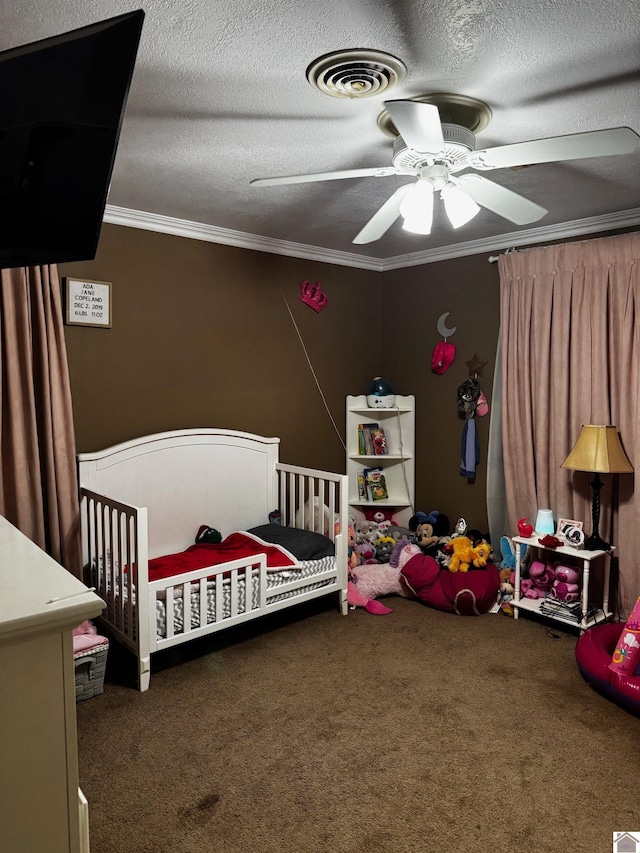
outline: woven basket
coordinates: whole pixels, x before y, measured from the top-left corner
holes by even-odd
[[[74,655],[76,702],[91,698],[102,693],[104,688],[104,681],[109,643],[101,645]]]

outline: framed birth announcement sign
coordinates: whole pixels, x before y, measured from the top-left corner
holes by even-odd
[[[86,279],[75,279],[67,276],[65,292],[66,303],[65,322],[70,325],[82,325],[107,328],[111,328],[111,283]]]

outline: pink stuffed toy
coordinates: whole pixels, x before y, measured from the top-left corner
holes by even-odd
[[[521,580],[521,590],[525,597],[531,599],[544,598],[551,588],[555,580],[555,570],[553,566],[544,563],[538,560],[534,560],[529,567],[529,578]]]
[[[389,563],[364,564],[357,567],[349,573],[348,593],[347,598],[349,605],[356,607],[360,606],[375,615],[383,615],[393,611],[375,599],[382,596],[395,595],[409,597],[409,593],[403,585],[400,578],[401,567],[398,558],[401,548],[408,545],[408,540],[404,539],[394,547]]]
[[[555,568],[555,579],[550,594],[557,599],[568,602],[573,602],[579,599],[580,593],[580,583],[581,573],[573,567],[556,563]]]

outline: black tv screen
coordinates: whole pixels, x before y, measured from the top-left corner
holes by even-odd
[[[139,10],[0,53],[0,268],[28,266],[94,259],[96,253],[125,108],[145,14]]]

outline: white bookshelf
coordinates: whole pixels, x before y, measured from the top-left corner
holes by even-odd
[[[346,467],[349,480],[349,500],[350,514],[359,517],[364,517],[364,510],[370,508],[393,509],[395,518],[402,524],[406,524],[413,513],[415,498],[415,396],[396,395],[394,408],[372,408],[368,406],[366,394],[346,397],[346,436],[347,450]],[[368,501],[360,499],[358,493],[358,473],[366,468],[379,466],[383,469],[389,496],[387,500]],[[388,453],[383,455],[367,455],[359,453],[358,434],[358,424],[377,422],[385,432]]]

